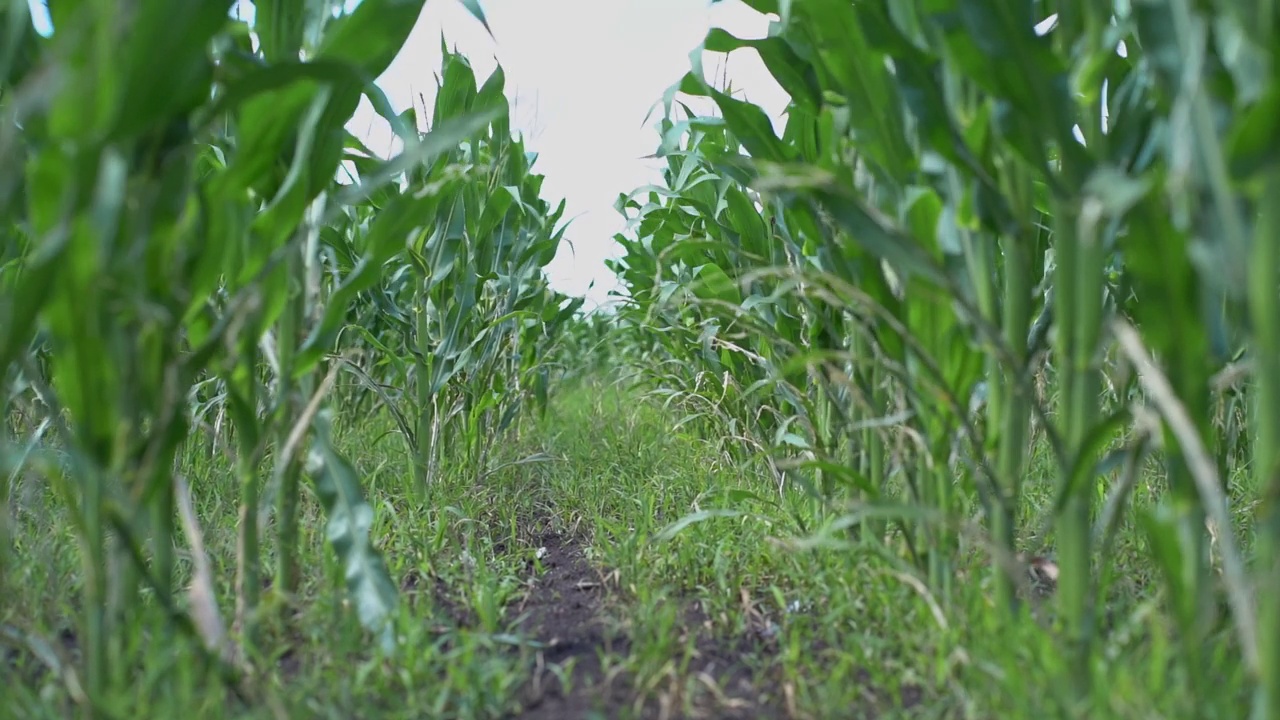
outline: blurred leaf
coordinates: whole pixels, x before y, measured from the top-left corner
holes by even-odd
[[[421,14],[425,0],[362,0],[352,13],[331,23],[327,29],[316,55],[317,59],[339,60],[348,62],[361,70],[365,78],[371,80],[382,75],[400,52]]]
[[[481,6],[479,0],[461,0],[464,6],[472,16],[481,23],[491,38],[494,37]]]
[[[133,136],[156,124],[177,121],[176,116],[189,113],[207,101],[213,76],[213,68],[208,47],[213,36],[227,25],[232,0],[207,0],[192,7],[179,3],[151,3],[144,7],[129,30],[129,42],[123,46],[124,55],[117,69],[122,78],[116,120],[109,136],[115,138]],[[164,73],[153,72],[156,57],[164,58]]]
[[[667,542],[691,525],[717,518],[729,518],[745,516],[749,514],[742,511],[724,509],[712,509],[691,513],[668,525],[654,536],[654,542]]]
[[[254,0],[256,12],[254,22],[262,54],[267,61],[273,64],[282,60],[296,60],[302,47],[306,29],[306,14],[307,0]]]
[[[357,473],[350,463],[332,447],[328,420],[322,412],[314,426],[315,438],[307,460],[307,472],[311,475],[318,498],[326,513],[326,536],[342,565],[346,586],[362,625],[377,635],[383,651],[389,653],[394,650],[395,638],[393,623],[398,593],[380,553],[374,547],[370,534],[374,518],[373,508],[365,501]]]
[[[1248,179],[1268,167],[1273,167],[1280,159],[1280,145],[1275,141],[1280,135],[1280,90],[1273,87],[1268,93],[1239,116],[1226,141],[1229,167],[1232,173],[1237,179]]]

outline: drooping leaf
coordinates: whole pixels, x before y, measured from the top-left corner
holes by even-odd
[[[315,420],[313,445],[307,459],[306,468],[326,516],[326,537],[340,561],[347,590],[362,625],[376,634],[384,652],[391,653],[395,644],[394,621],[398,598],[398,591],[379,552],[374,546],[371,533],[375,512],[365,499],[355,467],[333,448],[327,417],[322,414]]]

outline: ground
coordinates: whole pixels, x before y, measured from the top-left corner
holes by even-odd
[[[317,509],[309,502],[302,545],[307,574],[297,598],[266,594],[256,666],[262,671],[246,685],[245,700],[208,691],[207,676],[188,671],[163,675],[173,658],[144,654],[134,692],[117,699],[119,717],[159,716],[178,706],[190,717],[475,718],[921,718],[1013,716],[1042,709],[1056,690],[1036,684],[1052,651],[1032,618],[1024,625],[991,628],[956,615],[967,604],[988,602],[978,582],[959,583],[951,603],[941,603],[882,553],[839,544],[798,548],[788,540],[814,531],[819,506],[797,487],[780,494],[773,480],[751,464],[726,455],[714,434],[676,423],[680,415],[607,384],[589,383],[565,389],[542,421],[529,422],[494,456],[507,467],[478,479],[445,463],[442,476],[432,487],[415,487],[401,440],[377,417],[345,422],[340,444],[362,475],[377,512],[374,534],[400,589],[400,647],[393,658],[380,658],[347,607]],[[16,524],[23,539],[3,573],[3,628],[28,628],[68,659],[75,656],[77,557],[66,519],[34,479],[15,489]],[[186,461],[225,610],[232,606],[237,495],[233,482],[205,454]],[[1,710],[14,717],[63,717],[69,706],[61,685],[33,653],[0,644],[18,685]],[[995,694],[1010,673],[1026,678],[1026,696]],[[165,677],[164,694],[149,688],[147,678]]]

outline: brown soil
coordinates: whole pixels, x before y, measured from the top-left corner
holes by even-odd
[[[540,643],[532,679],[525,688],[524,710],[515,717],[525,720],[570,720],[635,716],[636,696],[631,679],[615,672],[606,673],[601,658],[605,655],[621,658],[628,654],[631,644],[610,620],[605,607],[606,579],[586,561],[580,546],[559,534],[548,534],[539,539],[545,553],[541,561],[546,571],[534,580],[534,586],[516,612],[523,615],[519,630]],[[669,695],[649,698],[640,709],[639,717],[672,720],[679,718],[785,718],[776,689],[754,687],[752,673],[739,659],[748,653],[760,650],[763,644],[749,636],[731,642],[713,637],[706,616],[695,605],[686,610],[684,632],[694,634],[697,652],[688,669],[688,674],[705,679],[710,687],[695,703],[694,711],[687,714]],[[574,662],[569,691],[566,692],[552,666]]]
[[[569,720],[586,717],[602,703],[606,706],[627,703],[626,694],[617,682],[605,682],[601,653],[624,654],[629,650],[627,641],[609,630],[602,613],[604,581],[587,563],[580,549],[558,535],[545,535],[538,546],[546,549],[540,562],[546,571],[533,581],[533,587],[515,612],[524,615],[519,625],[521,631],[542,645],[537,654],[533,677],[525,689],[524,711],[517,717],[526,719]],[[569,693],[565,692],[559,679],[549,666],[565,663],[572,659],[574,663]]]

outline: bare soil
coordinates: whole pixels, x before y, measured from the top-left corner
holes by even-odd
[[[629,678],[619,673],[606,673],[602,656],[625,657],[631,648],[628,640],[611,620],[606,607],[606,583],[603,574],[589,565],[579,544],[554,532],[539,539],[545,553],[541,560],[546,572],[535,579],[533,587],[516,612],[523,615],[519,630],[540,643],[533,677],[525,688],[524,710],[514,717],[524,720],[572,720],[636,715],[636,696]],[[756,638],[746,637],[729,642],[713,636],[705,614],[694,604],[686,610],[683,632],[694,634],[697,652],[687,671],[717,689],[703,694],[691,713],[686,713],[667,697],[650,698],[640,707],[639,718],[669,720],[680,718],[760,718],[787,717],[778,702],[776,688],[754,688],[751,671],[739,659],[762,646]],[[567,692],[551,666],[574,662]]]

